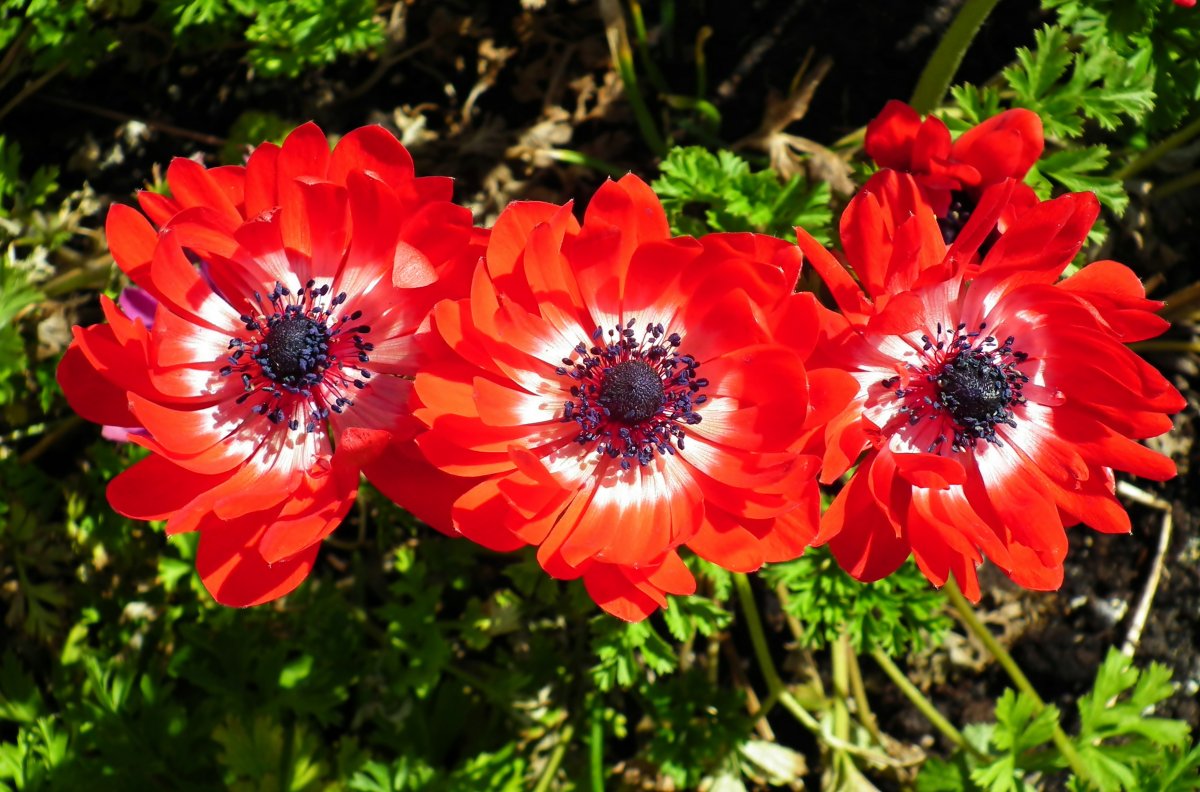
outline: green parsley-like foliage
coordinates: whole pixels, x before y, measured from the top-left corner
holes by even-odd
[[[140,3],[136,0],[129,2],[97,3],[90,0],[0,0],[0,51],[9,52],[11,47],[25,56],[33,73],[42,73],[54,70],[64,70],[72,74],[84,73],[92,68],[100,58],[117,47],[118,42],[108,21],[132,13]]]
[[[877,648],[892,656],[940,644],[952,622],[944,612],[944,596],[932,587],[911,561],[886,578],[872,583],[860,583],[844,573],[826,549],[818,548],[791,562],[767,565],[761,573],[770,585],[785,588],[787,595],[783,608],[803,624],[802,644],[815,649],[833,643],[844,630],[857,652]]]
[[[693,670],[645,688],[647,712],[653,726],[645,751],[647,758],[680,789],[695,789],[703,778],[721,765],[734,749],[749,736],[751,724],[742,697],[729,688],[715,688],[703,673]]]
[[[379,49],[385,40],[383,27],[375,14],[375,0],[290,0],[286,2],[251,2],[244,0],[234,4],[242,13],[252,19],[245,36],[251,47],[248,58],[252,66],[265,76],[296,76],[307,69],[331,64],[344,54],[357,54]]]
[[[383,20],[378,13],[375,0],[105,0],[0,0],[0,52],[16,47],[21,65],[34,74],[62,70],[78,75],[92,70],[103,60],[121,52],[132,33],[134,17],[142,17],[161,36],[169,36],[185,55],[248,44],[246,59],[257,74],[268,77],[297,77],[306,71],[333,63],[341,57],[358,55],[381,49],[386,39]],[[140,55],[130,47],[128,57],[135,58]]]
[[[1090,784],[1073,776],[1067,785],[1077,792],[1162,792],[1200,789],[1200,747],[1190,743],[1190,727],[1184,721],[1152,717],[1153,707],[1175,693],[1168,668],[1152,662],[1144,671],[1134,667],[1130,658],[1113,648],[1098,671],[1092,690],[1077,701],[1081,731],[1071,740],[1089,775]],[[1034,792],[1033,774],[1045,775],[1067,767],[1052,741],[1055,724],[1059,721],[1059,712],[1052,704],[1041,709],[1029,695],[1006,690],[996,704],[996,723],[970,725],[963,733],[977,749],[993,758],[984,764],[960,751],[951,761],[931,760],[923,767],[918,783],[919,792]]]
[[[1147,789],[1145,784],[1158,776],[1187,751],[1190,729],[1185,721],[1153,717],[1149,714],[1155,705],[1174,694],[1170,669],[1155,662],[1142,671],[1133,667],[1131,658],[1111,648],[1100,668],[1092,691],[1078,701],[1081,728],[1075,745],[1101,792]],[[1184,789],[1200,787],[1194,761],[1190,780],[1180,779],[1180,785],[1169,788]]]
[[[748,162],[730,151],[720,150],[715,153],[700,147],[675,147],[660,166],[661,174],[651,185],[663,202],[673,233],[698,236],[711,232],[754,232],[770,234],[795,241],[794,226],[802,226],[824,244],[829,242],[828,230],[833,222],[829,185],[823,182],[811,183],[798,174],[783,184],[771,169],[753,170]]]
[[[592,622],[592,649],[598,661],[590,670],[591,679],[599,690],[608,691],[617,688],[630,688],[644,679],[647,671],[659,676],[671,674],[679,664],[674,649],[657,631],[649,620],[636,623],[626,623],[602,615]]]
[[[1043,9],[1056,11],[1058,24],[1067,31],[1082,53],[1108,52],[1122,59],[1136,58],[1147,63],[1154,100],[1152,110],[1144,117],[1144,131],[1152,137],[1168,132],[1195,113],[1200,104],[1200,32],[1193,9],[1180,8],[1173,3],[1159,0],[1042,0]]]
[[[1071,53],[1070,35],[1059,26],[1047,25],[1035,33],[1035,47],[1017,49],[1018,63],[1004,70],[1003,74],[1016,95],[1014,104],[1036,111],[1042,119],[1049,136],[1071,138],[1082,136],[1085,120],[1094,121],[1107,130],[1116,130],[1124,120],[1140,122],[1153,107],[1155,98],[1149,52],[1143,51],[1122,57],[1108,48]]]

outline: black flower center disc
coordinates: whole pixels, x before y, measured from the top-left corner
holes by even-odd
[[[274,380],[297,385],[304,381],[306,376],[323,366],[328,354],[328,331],[325,325],[301,314],[291,313],[272,317],[264,342],[264,348],[258,358],[265,375]]]
[[[613,419],[632,425],[647,420],[656,414],[662,406],[664,390],[661,374],[642,361],[631,360],[620,363],[607,372],[604,376],[598,401],[607,410]]]
[[[965,425],[988,422],[995,423],[1003,419],[1014,394],[1004,371],[989,354],[965,353],[957,356],[945,366],[938,380],[942,403],[959,423]]]

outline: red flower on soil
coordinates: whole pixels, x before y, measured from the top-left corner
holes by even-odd
[[[867,153],[880,167],[912,174],[936,214],[946,242],[951,242],[970,216],[985,190],[1008,179],[1022,180],[1041,155],[1044,147],[1042,122],[1034,112],[1019,108],[1003,112],[968,130],[952,142],[949,130],[943,122],[932,116],[923,119],[912,107],[892,99],[867,127],[864,146]],[[1020,183],[1010,195],[1010,206],[1000,217],[1001,231],[1019,214],[1039,201],[1030,188]]]
[[[102,297],[107,323],[79,329],[59,368],[59,381],[76,412],[95,422],[138,429],[128,438],[154,452],[110,482],[107,497],[115,510],[134,519],[167,519],[167,533],[200,531],[197,568],[209,591],[222,603],[246,607],[283,596],[308,576],[321,540],[336,528],[355,498],[361,465],[389,441],[411,437],[417,427],[406,409],[418,363],[413,339],[435,301],[463,292],[471,266],[481,253],[468,210],[450,204],[448,179],[415,179],[409,153],[382,127],[366,127],[347,134],[331,153],[323,132],[310,123],[294,131],[281,146],[264,144],[243,167],[205,168],[189,160],[174,160],[167,173],[173,199],[142,192],[138,199],[159,230],[128,206],[113,206],[106,227],[114,258],[131,279],[157,301],[151,330]]]
[[[978,211],[948,249],[930,211],[921,209],[918,186],[907,175],[890,173],[851,201],[842,223],[844,250],[859,283],[810,236],[798,230],[801,248],[829,286],[843,313],[825,312],[821,358],[843,365],[860,383],[856,400],[828,425],[822,480],[832,483],[857,462],[859,467],[823,517],[819,541],[828,540],[838,561],[857,579],[874,580],[890,574],[911,553],[929,580],[941,586],[952,571],[968,598],[980,597],[975,569],[985,555],[1023,587],[1052,590],[1061,584],[1067,539],[1064,527],[1080,521],[1102,532],[1128,532],[1130,520],[1114,495],[1113,468],[1160,481],[1175,475],[1174,463],[1133,440],[1155,436],[1172,427],[1168,415],[1183,407],[1183,397],[1154,369],[1123,344],[1159,335],[1168,324],[1152,312],[1161,304],[1146,299],[1140,281],[1123,265],[1110,261],[1094,262],[1063,281],[1058,279],[1079,250],[1099,210],[1091,193],[1069,195],[1038,205],[1020,217],[983,258],[978,278],[968,282],[962,273],[995,222],[1011,184],[1002,184],[983,196]]]
[[[366,472],[374,484],[425,519],[498,551],[536,544],[542,568],[558,579],[582,578],[590,595],[605,611],[627,620],[640,620],[666,604],[665,594],[690,594],[696,584],[676,551],[683,545],[725,568],[746,571],[800,554],[816,532],[818,502],[815,457],[798,452],[814,426],[841,408],[855,388],[843,371],[806,372],[804,360],[815,341],[817,319],[811,295],[792,295],[800,264],[798,248],[780,240],[746,234],[713,235],[702,240],[671,238],[663,210],[646,183],[629,176],[606,184],[592,197],[581,228],[568,206],[518,202],[505,209],[492,231],[486,258],[475,271],[469,300],[444,301],[434,310],[434,325],[443,347],[416,376],[417,415],[430,429],[416,441],[433,467],[422,473],[376,462]]]

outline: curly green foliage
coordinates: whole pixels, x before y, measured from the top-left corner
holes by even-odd
[[[101,57],[118,47],[118,41],[108,21],[133,13],[140,4],[138,0],[130,2],[96,2],[92,0],[0,0],[0,51],[8,52],[11,47],[23,54],[33,72],[38,74],[59,68],[75,75],[92,69]]]
[[[1054,192],[1071,191],[1092,191],[1105,207],[1119,217],[1123,214],[1130,201],[1122,180],[1113,176],[1109,148],[1104,145],[1080,146],[1073,142],[1056,143],[1050,140],[1051,153],[1045,154],[1031,168],[1025,179],[1042,201],[1051,198]],[[980,88],[970,85],[961,85],[950,89],[962,113],[957,117],[946,118],[951,130],[960,132],[1003,111],[998,90],[993,87]],[[1093,236],[1093,241],[1099,242],[1107,232],[1103,225],[1098,223]]]
[[[265,76],[297,76],[305,70],[330,64],[343,55],[359,54],[378,49],[384,44],[385,36],[381,20],[375,15],[375,0],[290,0],[284,1],[240,0],[236,4],[241,12],[252,19],[244,37],[252,45],[247,57],[255,70]]]
[[[1099,669],[1092,690],[1077,701],[1081,731],[1072,741],[1089,776],[1088,781],[1072,776],[1067,787],[1078,792],[1162,792],[1200,789],[1200,746],[1190,744],[1190,730],[1187,722],[1151,716],[1154,706],[1174,694],[1169,670],[1155,662],[1142,671],[1134,667],[1131,659],[1113,648]],[[996,724],[972,724],[963,733],[990,761],[983,762],[961,752],[947,762],[933,759],[923,767],[918,784],[919,792],[1032,792],[1034,774],[1053,773],[1067,765],[1051,742],[1060,713],[1053,705],[1040,708],[1031,696],[1007,689],[996,704]]]
[[[653,725],[644,750],[646,758],[651,762],[680,789],[696,789],[700,780],[721,766],[740,743],[749,737],[752,723],[745,710],[745,704],[740,694],[728,689],[714,688],[711,682],[702,672],[692,670],[647,687],[644,692],[647,715]]]
[[[844,630],[856,650],[867,651],[877,648],[889,655],[895,655],[939,644],[952,624],[945,612],[943,595],[932,587],[911,561],[888,577],[873,583],[858,582],[842,571],[826,549],[818,548],[791,562],[768,565],[760,572],[770,585],[783,588],[786,592],[785,611],[799,620],[804,628],[801,641],[806,646],[820,648],[836,640]]]
[[[172,41],[185,55],[244,43],[250,45],[245,58],[258,74],[269,77],[295,77],[307,70],[326,66],[344,56],[359,55],[382,48],[386,38],[383,20],[377,13],[376,0],[0,0],[0,51],[16,48],[19,56],[13,63],[38,74],[60,69],[72,74],[85,74],[131,41],[128,21],[135,15],[148,15],[150,25]],[[127,58],[141,57],[135,48],[127,48]]]
[[[782,184],[772,170],[752,170],[748,162],[725,149],[714,153],[701,147],[675,147],[660,166],[661,174],[651,185],[662,201],[674,233],[696,236],[711,232],[754,232],[770,234],[794,241],[794,226],[802,226],[820,240],[827,243],[833,218],[828,184],[820,182],[814,184],[797,175]]]
[[[1107,47],[1072,52],[1070,34],[1060,27],[1048,25],[1035,33],[1035,47],[1017,49],[1017,63],[1004,70],[1004,76],[1014,92],[1014,105],[1026,107],[1040,114],[1049,136],[1071,138],[1083,135],[1085,119],[1093,121],[1106,130],[1115,130],[1125,121],[1139,123],[1155,105],[1154,76],[1148,52],[1139,50],[1124,57]]]
[[[625,623],[604,615],[592,621],[592,649],[598,662],[589,671],[592,681],[600,691],[607,691],[617,688],[629,688],[645,680],[648,672],[660,676],[672,673],[678,665],[678,659],[672,646],[664,640],[649,621]]]
[[[1147,63],[1155,105],[1145,119],[1144,131],[1153,137],[1169,131],[1195,113],[1200,106],[1200,31],[1194,9],[1187,9],[1159,0],[1042,0],[1043,8],[1057,12],[1059,25],[1069,33],[1082,53],[1109,53],[1120,59],[1136,58]]]

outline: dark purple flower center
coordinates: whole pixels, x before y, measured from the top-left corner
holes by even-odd
[[[936,218],[945,243],[948,245],[953,243],[970,218],[976,207],[976,202],[967,192],[955,190],[951,193],[950,202],[945,215]]]
[[[950,198],[950,202],[945,215],[937,218],[937,222],[945,243],[949,245],[955,241],[972,216],[978,204],[977,199],[969,193],[964,191],[952,191]],[[1000,233],[998,228],[993,227],[977,251],[980,257],[984,257],[999,238]]]
[[[236,401],[240,404],[256,396],[263,398],[250,409],[276,424],[285,423],[293,430],[303,429],[313,433],[332,412],[339,413],[354,404],[347,392],[365,388],[372,374],[364,367],[374,346],[363,338],[372,330],[367,324],[356,324],[362,317],[361,311],[343,311],[335,321],[331,316],[348,300],[344,291],[326,301],[331,287],[310,281],[297,295],[278,283],[265,300],[257,291],[253,296],[259,311],[241,315],[246,334],[231,338],[227,347],[232,351],[220,373],[224,376],[240,375],[244,392]]]
[[[612,419],[630,425],[636,425],[653,417],[661,408],[665,392],[660,372],[641,360],[628,360],[618,364],[605,372],[603,376],[598,401]]]
[[[643,465],[649,464],[655,453],[671,455],[685,447],[685,426],[699,424],[702,416],[693,410],[708,399],[700,392],[709,382],[695,375],[700,364],[693,357],[677,352],[682,340],[678,333],[667,335],[663,325],[647,325],[640,340],[633,328],[637,319],[631,319],[623,326],[618,325],[605,333],[598,327],[592,336],[592,347],[580,342],[572,351],[578,358],[564,357],[555,372],[577,381],[570,388],[571,400],[564,403],[563,422],[573,421],[580,426],[576,441],[581,444],[596,443],[597,452],[621,461],[622,469],[629,469],[634,460]]]
[[[895,395],[904,402],[899,411],[906,414],[908,424],[915,427],[922,419],[947,422],[949,434],[939,434],[926,452],[937,452],[949,439],[951,450],[956,452],[973,449],[979,439],[998,446],[1003,445],[995,430],[1000,424],[1016,428],[1014,407],[1026,402],[1021,390],[1030,379],[1018,367],[1029,357],[1023,352],[1014,350],[1015,337],[1010,336],[1001,343],[993,336],[985,336],[986,324],[981,324],[976,332],[966,332],[966,324],[961,324],[952,332],[938,323],[936,337],[922,336],[923,345],[921,365],[907,364],[913,375],[904,388],[896,388]],[[895,388],[900,377],[883,380],[884,387]]]

